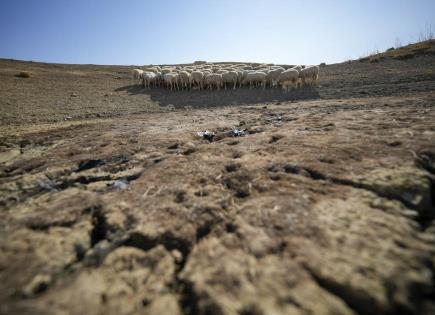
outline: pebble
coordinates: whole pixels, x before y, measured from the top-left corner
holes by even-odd
[[[22,291],[23,295],[26,297],[32,297],[39,293],[45,291],[52,280],[51,276],[46,274],[37,274],[32,280]]]
[[[123,179],[121,180],[117,180],[113,183],[113,187],[119,190],[126,190],[128,187],[128,181]]]

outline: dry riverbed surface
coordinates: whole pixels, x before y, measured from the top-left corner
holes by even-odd
[[[0,314],[338,314],[435,314],[435,252],[435,55],[423,55],[405,60],[386,59],[378,62],[354,62],[321,67],[319,87],[286,94],[273,90],[242,90],[214,92],[172,92],[162,89],[144,90],[134,85],[128,75],[128,67],[80,65],[56,65],[0,60]],[[211,130],[216,134],[211,141],[200,138],[197,131]],[[31,78],[14,77],[21,71],[31,71]],[[244,132],[237,138],[231,133],[234,126]]]

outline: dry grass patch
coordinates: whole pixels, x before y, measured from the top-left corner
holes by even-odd
[[[394,49],[395,48],[388,48],[385,52],[381,53],[375,53],[365,57],[359,59],[360,62],[364,62],[368,61],[372,63],[378,62],[386,58],[390,58],[398,60],[406,60],[417,56],[424,55],[435,55],[435,40],[431,39],[413,44]]]
[[[21,78],[29,78],[31,77],[31,73],[27,71],[23,71],[19,72],[16,76],[16,77]]]

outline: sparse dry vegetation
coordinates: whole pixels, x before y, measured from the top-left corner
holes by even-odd
[[[16,77],[21,78],[29,78],[31,77],[31,73],[27,71],[23,71],[19,72],[16,76]]]
[[[413,44],[412,42],[405,46],[402,45],[402,40],[396,37],[394,47],[388,48],[385,52],[381,53],[378,49],[368,52],[358,59],[361,62],[367,62],[373,63],[378,62],[386,58],[390,58],[400,60],[404,60],[412,58],[416,56],[428,54],[435,54],[435,44],[434,33],[432,25],[427,24],[425,30],[419,33],[417,41]]]
[[[384,59],[389,58],[400,60],[404,60],[412,58],[417,56],[424,55],[435,55],[435,39],[431,39],[425,41],[416,43],[401,47],[400,49],[392,48],[387,49],[384,53],[380,53],[377,51],[359,59],[360,62],[378,62]]]

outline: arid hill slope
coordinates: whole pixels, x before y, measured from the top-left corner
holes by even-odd
[[[133,84],[128,74],[129,66],[59,65],[0,60],[0,314],[342,314],[435,314],[435,282],[435,55],[425,54],[402,60],[387,57],[377,62],[357,61],[321,67],[319,87],[286,94],[278,90],[242,90],[214,92],[172,92],[161,89],[145,90]],[[217,133],[211,142],[201,138],[196,133],[207,129]],[[234,126],[245,131],[242,137],[234,137],[231,131]],[[31,78],[14,77],[21,71],[31,71]]]

